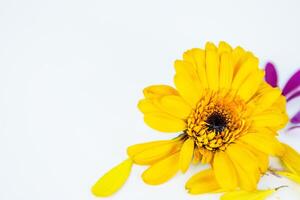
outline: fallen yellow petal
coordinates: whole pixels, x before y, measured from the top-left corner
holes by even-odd
[[[235,191],[226,193],[219,199],[224,200],[265,200],[265,199],[276,191],[275,189],[270,189],[266,190],[258,190],[250,192],[246,191]]]
[[[127,159],[118,165],[113,168],[99,179],[92,188],[91,190],[94,195],[98,197],[106,197],[111,195],[118,191],[126,181],[130,173],[132,166],[133,163],[131,159]]]
[[[300,175],[300,154],[295,150],[293,148],[286,144],[282,143],[282,144],[284,147],[284,153],[279,156],[281,160],[286,167],[287,169],[296,174]]]
[[[283,176],[299,184],[300,184],[300,176],[296,174],[284,171],[276,171],[275,173],[279,175]]]

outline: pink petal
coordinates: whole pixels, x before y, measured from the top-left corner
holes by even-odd
[[[300,123],[300,112],[299,110],[297,114],[296,112],[296,115],[292,117],[291,122],[295,124]]]
[[[270,62],[268,62],[265,67],[265,73],[266,71],[265,78],[266,82],[270,84],[273,87],[277,87],[278,83],[278,78],[276,69],[274,65]]]
[[[287,98],[287,101],[289,101],[295,98],[300,96],[300,90],[296,92],[291,95]]]
[[[295,89],[299,86],[300,86],[300,70],[298,70],[288,81],[285,86],[282,93],[286,96],[289,93]]]

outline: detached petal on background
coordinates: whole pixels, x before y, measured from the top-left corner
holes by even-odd
[[[296,115],[292,117],[291,122],[295,124],[300,123],[300,112],[299,110],[297,114],[296,112]]]
[[[265,79],[267,83],[268,83],[273,87],[277,87],[278,82],[278,78],[276,69],[274,65],[275,64],[273,64],[269,62],[268,62],[265,67]]]
[[[300,175],[300,154],[295,150],[293,148],[286,144],[282,143],[283,147],[284,145],[285,150],[283,154],[279,156],[285,167],[290,171],[295,174]]]
[[[294,130],[295,129],[300,128],[300,126],[293,126],[289,128],[288,131]]]
[[[224,200],[260,200],[265,200],[265,199],[276,191],[276,189],[269,189],[267,190],[257,190],[252,192],[242,191],[235,191],[226,193],[219,199]]]
[[[289,101],[295,98],[300,96],[300,91],[298,91],[294,93],[287,98],[287,101]]]
[[[296,174],[288,172],[282,171],[276,171],[276,174],[283,176],[299,184],[300,184],[300,176],[299,176]]]
[[[133,163],[131,159],[127,159],[118,165],[113,168],[98,180],[92,188],[92,192],[95,196],[100,197],[106,197],[111,195],[118,191],[123,185],[126,181],[130,173],[132,166]]]
[[[295,89],[299,86],[300,86],[300,70],[298,70],[288,81],[283,89],[283,92],[282,92],[284,96],[285,96]]]

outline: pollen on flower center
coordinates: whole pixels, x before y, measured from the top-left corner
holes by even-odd
[[[229,94],[225,95],[210,92],[209,95],[203,97],[198,103],[196,107],[192,112],[188,118],[187,121],[188,126],[186,132],[190,137],[194,138],[195,142],[200,149],[204,148],[211,151],[222,150],[226,149],[226,147],[242,134],[240,133],[247,128],[246,121],[244,114],[246,109],[245,103],[237,97],[233,97]]]

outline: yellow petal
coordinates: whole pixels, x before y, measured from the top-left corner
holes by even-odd
[[[181,96],[193,107],[197,104],[200,99],[202,95],[203,90],[198,76],[196,70],[189,63],[177,60],[175,63],[175,67],[176,73],[174,79],[175,84]]]
[[[231,55],[227,53],[225,53],[221,56],[220,71],[220,89],[230,89],[231,83],[232,83],[234,68],[233,66],[232,59]]]
[[[159,101],[160,107],[166,112],[173,116],[178,118],[185,119],[189,116],[192,110],[192,109],[189,104],[186,103],[182,97],[173,95],[163,96]]]
[[[212,169],[207,169],[196,174],[189,179],[185,186],[185,187],[189,192],[191,194],[195,194],[212,193],[216,192],[220,190],[220,187],[217,182],[215,178],[214,173]]]
[[[272,105],[269,109],[273,110],[276,109],[283,111],[287,110],[286,109],[286,97],[282,95],[280,95],[280,96]]]
[[[132,166],[132,161],[131,159],[127,159],[112,169],[99,179],[92,188],[92,192],[95,196],[102,197],[106,197],[111,195],[118,191],[126,181],[130,173]]]
[[[184,143],[181,149],[180,154],[180,168],[182,172],[186,172],[186,171],[188,168],[193,157],[194,147],[194,140],[192,138],[188,138]]]
[[[156,163],[147,169],[142,175],[142,177],[145,183],[152,185],[156,185],[161,184],[167,181],[171,178],[178,172],[179,168],[179,153],[176,153],[171,156],[164,159]]]
[[[237,143],[238,144],[231,144],[231,145],[227,147],[226,152],[229,157],[234,165],[235,166],[238,177],[240,187],[244,190],[251,191],[255,190],[258,180],[260,173],[258,165],[257,165],[255,156],[250,152],[242,145]]]
[[[265,200],[265,199],[276,191],[275,189],[269,189],[267,190],[258,190],[250,192],[246,191],[238,191],[228,192],[223,195],[220,199],[223,200]]]
[[[226,53],[228,53],[232,51],[232,47],[227,43],[223,41],[222,40],[219,44],[218,51],[219,54]]]
[[[200,55],[200,59],[202,55],[205,55],[205,51],[199,48],[192,48],[194,49],[190,49],[184,52],[183,57],[183,61],[186,61],[192,64],[195,70],[197,70],[197,58],[198,60]]]
[[[232,88],[234,89],[238,89],[242,84],[245,80],[253,71],[258,69],[258,59],[254,57],[248,59],[243,63],[242,64],[240,68],[236,74],[233,80],[232,84]]]
[[[280,154],[280,158],[283,163],[288,169],[289,170],[294,173],[299,175],[300,177],[300,154],[295,150],[293,148],[286,144],[282,143],[283,147],[284,145],[284,150],[283,154]]]
[[[243,144],[244,148],[245,147],[254,154],[257,159],[257,163],[258,163],[261,174],[263,174],[268,170],[269,164],[269,158],[267,154],[262,152],[262,151],[257,150],[256,148],[248,144],[244,143]],[[240,140],[236,141],[239,142],[240,142]]]
[[[267,86],[267,88],[262,91],[259,97],[256,102],[256,106],[257,104],[255,111],[257,113],[263,112],[264,111],[273,105],[278,99],[281,95],[281,93],[280,89],[276,88],[271,88],[271,86]]]
[[[217,49],[217,48],[214,43],[210,42],[207,42],[205,46],[206,51],[211,50],[212,51],[216,51]]]
[[[268,134],[268,130],[264,128],[265,132],[249,133],[248,133],[238,139],[242,141],[247,144],[248,144],[256,149],[269,155],[277,155],[282,153],[284,149],[280,142],[275,137],[270,134]]]
[[[257,91],[260,85],[263,80],[264,75],[264,71],[260,70],[256,71],[253,71],[245,81],[241,85],[238,91],[237,95],[241,97],[243,100],[247,102]]]
[[[288,172],[282,171],[276,171],[275,173],[279,175],[283,176],[299,184],[300,184],[300,176],[296,174]]]
[[[211,163],[212,159],[213,159],[214,153],[211,151],[204,148],[201,148],[199,149],[201,156],[202,154],[201,159],[201,163],[205,164],[206,163]]]
[[[245,59],[245,55],[246,53],[244,49],[239,46],[234,49],[233,48],[232,54],[233,62],[234,70],[234,74],[236,74],[236,73],[240,68],[241,63],[243,63]]]
[[[143,99],[139,101],[138,106],[138,107],[141,112],[145,114],[148,113],[155,113],[162,112],[158,107],[154,105],[152,100],[148,99]]]
[[[218,182],[221,187],[222,188],[230,190],[235,189],[237,186],[237,177],[235,168],[232,162],[225,152],[221,151],[219,151],[215,153],[215,154],[213,162],[213,171],[214,169],[215,176]]]
[[[132,158],[139,153],[143,152],[144,151],[153,147],[160,146],[162,145],[170,142],[170,140],[161,140],[159,141],[148,142],[146,143],[136,144],[128,147],[127,150],[127,152],[128,156]]]
[[[145,123],[152,128],[162,132],[172,133],[177,132],[179,132],[185,129],[186,128],[186,124],[185,121],[171,116],[167,114],[159,113],[148,113],[150,114],[145,114],[144,119]]]
[[[152,164],[160,160],[173,154],[178,151],[181,147],[182,145],[182,141],[180,140],[170,140],[169,142],[163,143],[159,145],[153,146],[151,148],[147,148],[147,149],[141,152],[136,154],[133,158],[133,161],[138,164],[143,165],[147,165]]]
[[[252,117],[252,126],[258,128],[267,127],[272,128],[276,130],[280,129],[284,127],[288,121],[288,115],[287,117],[286,113],[283,113],[277,110],[270,110],[262,113],[256,114],[253,116]]]
[[[194,150],[194,154],[192,163],[195,164],[199,163],[201,159],[201,155],[198,149],[197,148]]]
[[[183,56],[183,59],[188,62],[193,63],[194,67],[196,70],[198,74],[201,85],[204,88],[208,88],[208,84],[206,75],[205,64],[205,52],[203,49],[195,48],[185,52]]]
[[[143,90],[144,96],[147,98],[158,98],[162,96],[169,95],[178,95],[178,92],[173,87],[166,85],[153,85],[148,87]]]
[[[208,83],[210,89],[214,91],[217,91],[219,88],[219,57],[216,51],[206,51],[206,68]]]

